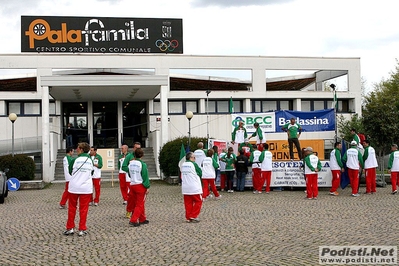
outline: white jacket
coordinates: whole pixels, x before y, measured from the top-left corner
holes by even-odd
[[[63,165],[64,171],[65,181],[68,182],[69,182],[71,178],[71,174],[69,172],[69,166],[68,157],[66,157],[70,155],[68,155],[63,158]]]
[[[93,194],[92,172],[94,168],[93,163],[89,155],[83,153],[75,159],[74,158],[71,174],[71,178],[69,182],[68,192],[76,194]]]
[[[187,161],[182,164],[180,171],[181,169],[182,181],[182,194],[187,195],[191,195],[202,194],[202,188],[201,179],[198,175],[196,171],[194,163],[190,161]]]
[[[212,157],[206,157],[202,162],[202,168],[201,166],[202,172],[202,178],[205,179],[215,179],[216,172],[215,174],[215,172],[214,161]]]
[[[272,166],[273,154],[269,151],[262,151],[263,155],[263,161],[261,163],[261,171],[272,171]]]
[[[364,162],[364,169],[367,169],[374,168],[378,167],[378,163],[376,157],[375,149],[372,147],[370,146],[366,148],[368,152],[368,156],[366,160]]]

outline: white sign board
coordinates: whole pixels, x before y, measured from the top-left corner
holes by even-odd
[[[273,161],[273,166],[271,182],[271,187],[306,187],[306,183],[304,177],[304,169],[299,167],[301,166],[303,161],[299,162]],[[318,174],[318,187],[331,187],[331,171],[329,165],[329,161],[321,161],[322,166],[322,170]],[[252,187],[252,170],[249,166],[245,182],[245,187]],[[220,187],[220,176],[218,176],[216,181],[216,185]],[[234,184],[237,182],[235,177]]]

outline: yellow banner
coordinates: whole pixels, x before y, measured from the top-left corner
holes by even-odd
[[[267,140],[268,146],[269,144],[269,149],[273,154],[273,160],[280,161],[290,160],[288,140]],[[320,160],[324,160],[325,159],[324,154],[324,140],[303,140],[299,139],[301,149],[308,147],[312,147],[313,149],[314,154],[317,155]],[[293,145],[294,153],[294,158],[295,160],[299,160],[295,145]]]

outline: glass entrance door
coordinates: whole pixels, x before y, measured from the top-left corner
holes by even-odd
[[[74,147],[80,142],[89,142],[88,136],[87,117],[87,103],[83,102],[79,103],[80,102],[64,102],[62,106],[63,108],[63,129],[64,137],[67,141],[66,145]]]
[[[93,144],[99,148],[118,148],[118,121],[117,102],[93,102]]]
[[[147,121],[146,102],[123,102],[123,137],[122,142],[132,148],[134,142],[140,142],[142,147],[145,147],[145,139],[148,137],[147,132]]]

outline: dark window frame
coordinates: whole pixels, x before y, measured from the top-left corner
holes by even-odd
[[[251,100],[251,109],[253,113],[260,113],[255,111],[255,102],[259,102],[260,104],[261,113],[266,112],[281,111],[281,102],[284,101],[288,101],[289,107],[288,111],[289,110],[293,110],[293,100],[283,99],[285,100],[271,99],[254,99],[256,100]],[[272,102],[272,101],[276,102],[276,110],[264,110],[263,102],[266,102],[264,101]],[[286,110],[288,109],[283,109]]]
[[[182,112],[176,113],[170,113],[168,107],[168,115],[177,115],[186,114],[187,111],[191,111],[195,114],[198,114],[198,100],[192,99],[194,100],[168,100],[168,104],[169,106],[169,102],[178,102],[182,104]],[[187,110],[187,102],[196,102],[196,110]],[[159,115],[161,114],[157,112],[153,112],[154,115]],[[160,100],[154,100],[154,102],[160,103]]]
[[[7,114],[10,114],[10,109],[9,104],[12,103],[19,103],[20,105],[20,109],[19,113],[17,113],[18,116],[23,117],[38,117],[42,116],[42,103],[41,101],[29,100],[17,101],[19,100],[8,100],[10,101],[6,101],[6,108]],[[38,103],[39,105],[39,113],[37,114],[26,114],[25,111],[25,103]],[[56,101],[49,101],[49,103],[54,103],[55,105],[55,112],[54,114],[50,114],[50,116],[56,116]]]

